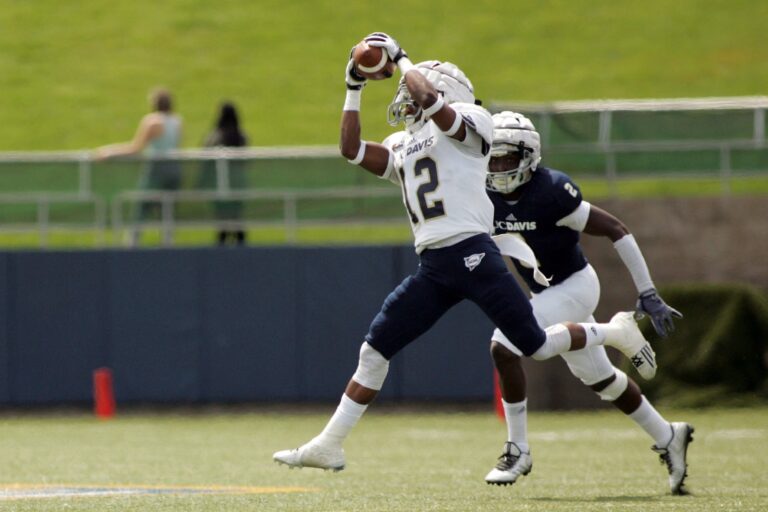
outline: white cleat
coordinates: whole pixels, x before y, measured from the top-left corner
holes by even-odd
[[[685,479],[687,476],[687,452],[688,446],[693,440],[692,435],[695,429],[690,424],[679,422],[674,422],[670,424],[672,429],[672,438],[666,447],[661,448],[655,445],[650,448],[659,454],[661,462],[666,464],[669,474],[669,483],[671,491],[673,495],[683,495],[688,493],[683,487]]]
[[[530,453],[522,452],[516,444],[511,442],[506,442],[502,454],[499,458],[496,467],[486,475],[485,480],[488,484],[495,485],[509,485],[514,484],[521,475],[526,475],[530,473],[532,469],[532,459]]]
[[[639,328],[632,312],[619,312],[612,317],[608,324],[618,328],[618,334],[606,339],[605,344],[616,348],[622,352],[629,359],[636,370],[644,379],[649,380],[655,376],[657,367],[655,354],[647,340],[643,336]]]
[[[317,468],[337,472],[345,469],[345,458],[343,449],[339,446],[331,446],[318,442],[315,438],[309,442],[295,449],[289,450],[282,450],[274,453],[273,460],[281,464],[285,464],[292,468],[296,467],[300,468],[304,467]]]

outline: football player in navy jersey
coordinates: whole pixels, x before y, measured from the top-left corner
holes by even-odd
[[[543,330],[534,318],[529,301],[506,267],[498,247],[491,238],[493,207],[484,189],[493,131],[491,113],[476,104],[472,84],[459,68],[447,62],[429,61],[413,64],[394,39],[380,32],[366,37],[367,44],[384,49],[403,75],[387,115],[393,126],[404,123],[407,131],[395,136],[399,150],[393,150],[393,138],[385,145],[361,140],[360,96],[367,79],[359,74],[350,58],[345,75],[347,93],[340,126],[341,152],[350,162],[400,187],[420,260],[419,268],[390,293],[371,325],[360,350],[358,366],[347,385],[335,413],[320,434],[297,449],[276,451],[273,460],[290,466],[340,470],[346,465],[342,444],[380,390],[388,372],[389,360],[433,325],[450,308],[465,298],[476,303],[525,354],[536,359],[548,359],[566,351],[610,343],[632,360],[638,372],[646,378],[652,378],[656,370],[654,353],[638,328],[631,312],[617,313],[608,324],[566,322]]]
[[[542,329],[560,322],[595,322],[593,314],[599,299],[600,287],[597,275],[583,254],[579,242],[580,232],[609,238],[630,273],[638,292],[637,312],[649,316],[657,333],[663,337],[674,329],[673,317],[683,318],[681,314],[666,304],[657,292],[642,254],[633,236],[622,222],[611,214],[583,200],[578,186],[564,173],[541,166],[540,137],[531,121],[523,115],[512,112],[494,114],[494,137],[486,184],[489,196],[494,205],[494,225],[496,233],[512,233],[521,236],[534,251],[542,273],[551,278],[549,288],[533,280],[532,270],[513,260],[519,273],[531,290],[534,315]],[[655,442],[653,448],[667,465],[671,492],[680,495],[686,474],[686,454],[694,427],[684,422],[668,423],[646,399],[635,382],[609,361],[604,346],[593,346],[561,354],[573,374],[605,400],[611,402],[640,426]],[[525,375],[520,360],[521,350],[497,328],[492,335],[491,352],[498,372],[508,430],[508,440],[497,465],[486,477],[488,484],[513,484],[519,476],[530,473],[532,463],[527,437],[527,427]]]

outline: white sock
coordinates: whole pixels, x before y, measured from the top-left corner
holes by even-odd
[[[367,408],[367,405],[359,404],[355,402],[344,393],[335,412],[322,432],[317,437],[320,441],[338,444],[342,443],[362,416]]]
[[[596,346],[597,345],[603,345],[609,333],[607,332],[611,329],[608,324],[592,323],[580,323],[579,325],[583,327],[586,333],[586,347]]]
[[[647,400],[643,395],[640,406],[628,416],[634,421],[655,440],[656,446],[661,447],[666,447],[672,438],[672,430],[670,425]]]
[[[556,324],[545,329],[546,337],[544,344],[530,357],[536,360],[545,360],[561,354],[570,350],[572,340],[570,333],[566,327],[562,324]]]
[[[523,452],[529,452],[529,448],[527,436],[527,398],[520,402],[510,403],[502,400],[508,431],[508,441],[515,443]]]

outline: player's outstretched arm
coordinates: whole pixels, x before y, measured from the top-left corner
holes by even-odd
[[[415,102],[421,106],[425,114],[430,117],[441,130],[454,139],[462,141],[466,138],[466,127],[460,115],[452,108],[448,104],[444,103],[443,99],[430,81],[418,71],[414,71],[405,74],[406,85]]]
[[[388,54],[390,59],[397,65],[405,79],[405,83],[412,98],[422,109],[425,115],[429,116],[441,130],[453,138],[463,141],[466,135],[466,127],[461,117],[449,105],[445,103],[442,97],[425,76],[420,73],[409,59],[407,54],[400,46],[394,38],[384,33],[372,33],[365,39],[370,46],[377,46],[383,48]]]
[[[683,318],[682,314],[665,303],[658,293],[652,280],[646,262],[638,245],[630,231],[618,218],[594,205],[590,205],[590,212],[584,232],[591,235],[608,237],[613,243],[622,260],[630,272],[639,294],[636,306],[636,311],[642,315],[647,314],[650,318],[653,326],[658,335],[665,337],[674,330],[674,318]]]
[[[365,87],[367,80],[356,71],[351,57],[345,70],[345,79],[347,91],[341,120],[340,139],[340,153],[352,163],[358,165],[378,176],[382,176],[392,161],[393,157],[388,148],[379,144],[363,141],[361,137],[361,129],[359,112],[362,89]]]

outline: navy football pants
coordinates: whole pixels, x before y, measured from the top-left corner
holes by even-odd
[[[546,335],[537,323],[528,299],[507,268],[497,247],[488,234],[474,236],[450,247],[425,250],[420,254],[420,265],[416,274],[407,277],[385,300],[381,310],[374,319],[365,340],[387,359],[391,359],[395,354],[430,328],[449,309],[465,298],[477,304],[502,332],[528,357],[537,351],[545,341]],[[471,271],[465,260],[475,263],[482,253],[482,259]]]

